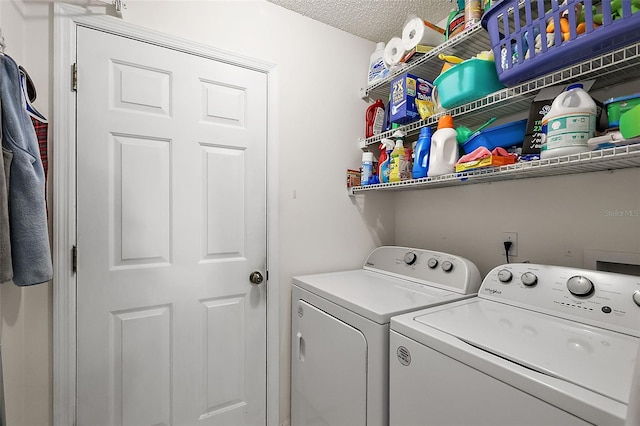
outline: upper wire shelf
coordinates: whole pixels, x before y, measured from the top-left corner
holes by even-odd
[[[360,91],[361,97],[368,100],[382,99],[383,101],[387,100],[389,93],[389,85],[392,80],[401,75],[407,72],[417,75],[422,78],[432,81],[439,75],[443,65],[443,61],[438,58],[439,54],[452,55],[467,59],[476,55],[481,51],[490,50],[491,48],[487,32],[483,28],[479,22],[473,26],[464,30],[463,32],[444,42],[415,60],[411,62],[404,68],[396,71],[385,78]]]
[[[439,117],[445,114],[457,117],[456,124],[472,127],[482,123],[493,117],[502,117],[527,111],[532,100],[541,88],[562,83],[569,83],[581,80],[590,79],[596,80],[591,90],[595,90],[638,78],[637,66],[640,65],[640,43],[635,43],[630,45],[596,57],[538,78],[527,81],[516,86],[500,90],[480,99],[415,122],[397,128],[409,136],[419,132],[422,127],[436,125]],[[364,148],[379,143],[382,139],[391,137],[395,130],[391,130],[366,139],[360,139],[360,147]]]

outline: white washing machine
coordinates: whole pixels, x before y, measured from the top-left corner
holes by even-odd
[[[292,293],[291,426],[336,425],[354,426],[361,425],[388,425],[388,385],[389,321],[392,316],[410,311],[472,297],[477,291],[482,280],[477,267],[466,259],[450,254],[412,248],[385,246],[374,250],[368,257],[362,269],[348,271],[293,277]]]
[[[390,345],[390,422],[393,426],[407,425],[536,425],[624,425],[640,334],[640,277],[572,268],[529,264],[508,264],[493,269],[485,278],[476,298],[395,317],[391,322]]]

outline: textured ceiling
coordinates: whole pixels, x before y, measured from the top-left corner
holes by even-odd
[[[448,0],[267,0],[273,3],[313,19],[361,37],[375,42],[382,41],[386,42],[395,36],[400,37],[406,20],[413,16],[418,16],[431,22],[436,23],[447,17],[450,11],[456,5]]]

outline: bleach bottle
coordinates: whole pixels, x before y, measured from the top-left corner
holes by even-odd
[[[574,84],[567,87],[566,91],[557,96],[554,100],[549,111],[542,119],[542,124],[544,139],[541,149],[541,159],[574,154],[589,151],[588,140],[595,135],[597,107],[590,95],[584,90],[582,84]]]
[[[431,139],[431,147],[429,157],[429,165],[427,173],[429,177],[444,175],[455,171],[455,165],[459,158],[458,144],[457,139],[457,133],[453,125],[453,117],[446,115],[439,118],[437,129]]]
[[[415,156],[412,172],[412,177],[415,179],[426,177],[429,166],[429,153],[431,145],[432,132],[430,127],[423,127],[420,133],[414,152]]]
[[[383,58],[384,54],[385,46],[385,42],[379,42],[376,46],[376,50],[372,54],[370,58],[367,85],[369,86],[383,79],[389,75],[389,70]]]

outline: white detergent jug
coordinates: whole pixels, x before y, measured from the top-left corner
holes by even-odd
[[[431,144],[429,156],[429,165],[427,173],[428,177],[438,176],[455,172],[455,165],[459,158],[458,144],[456,139],[458,134],[453,127],[453,120],[451,116],[446,115],[439,118],[437,130],[431,138]]]
[[[542,119],[544,138],[541,150],[541,159],[574,154],[589,151],[588,140],[595,135],[597,107],[590,95],[584,90],[582,84],[574,84],[567,87],[567,89],[555,98],[549,111]]]

